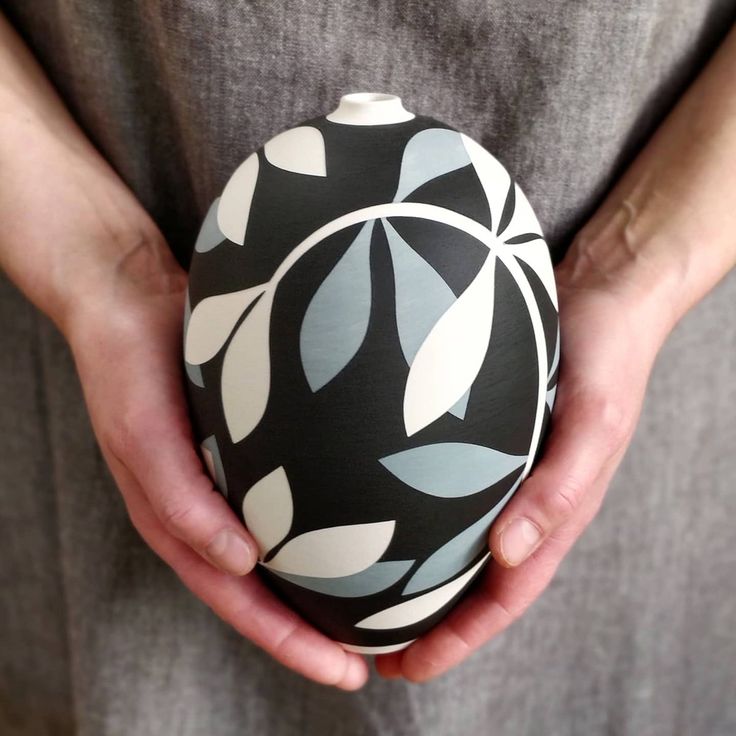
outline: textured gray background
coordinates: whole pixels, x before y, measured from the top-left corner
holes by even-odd
[[[5,280],[0,277],[0,532],[3,542],[0,557],[0,731],[3,735],[164,736],[421,734],[695,736],[732,736],[736,731],[736,533],[736,452],[736,274],[732,273],[676,328],[657,361],[637,434],[599,515],[564,563],[551,586],[521,621],[451,672],[423,686],[374,677],[362,691],[351,694],[316,685],[285,669],[213,616],[144,545],[131,525],[92,435],[70,353],[59,333]],[[365,90],[399,93],[408,109],[444,120],[483,143],[511,169],[534,205],[556,257],[708,57],[734,19],[734,0],[579,2],[524,0],[502,3],[437,0],[381,2],[150,2],[6,0],[5,7],[90,135],[159,222],[181,262],[186,262],[200,218],[237,163],[278,131],[335,107],[341,93]]]

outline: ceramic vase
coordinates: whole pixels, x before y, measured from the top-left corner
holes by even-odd
[[[519,185],[498,159],[470,137],[435,118],[406,111],[398,95],[354,92],[341,97],[334,110],[278,133],[239,165],[211,205],[197,237],[190,268],[183,345],[191,417],[202,457],[215,483],[260,546],[260,560],[253,573],[314,626],[353,652],[380,653],[402,649],[437,624],[471,587],[489,561],[488,528],[530,470],[545,431],[554,400],[560,351],[556,291],[549,252],[539,222]]]

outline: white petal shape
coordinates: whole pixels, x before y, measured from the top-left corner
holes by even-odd
[[[312,126],[299,126],[280,133],[264,144],[264,153],[269,163],[282,169],[296,173],[323,177],[326,176],[326,159],[324,138],[320,130]]]
[[[347,576],[360,572],[377,562],[384,553],[392,539],[396,522],[392,520],[379,522],[331,527],[307,532],[289,541],[265,566],[286,573],[326,578]]]
[[[240,441],[252,431],[262,418],[269,398],[270,384],[269,330],[273,291],[268,289],[257,302],[238,328],[228,347],[223,361],[221,379],[222,402],[225,419],[233,443]]]
[[[495,233],[498,228],[511,181],[510,175],[503,165],[488,151],[481,145],[465,134],[460,134],[463,143],[478,176],[488,202],[491,214],[491,229]]]
[[[258,285],[237,291],[208,297],[200,301],[192,312],[187,326],[185,338],[185,361],[193,365],[199,365],[212,359],[223,346],[243,312],[266,289],[266,285]]]
[[[414,624],[427,618],[439,610],[445,605],[469,583],[475,574],[483,565],[489,556],[490,552],[483,556],[474,566],[454,580],[432,591],[386,609],[361,620],[354,625],[358,628],[380,630],[398,628]]]
[[[552,411],[554,404],[557,390],[557,386],[554,386],[553,388],[547,391],[546,398],[546,402],[551,412]]]
[[[195,385],[204,388],[204,381],[201,368],[197,365],[193,365],[185,361],[184,362],[186,373],[190,381]],[[183,330],[182,349],[185,350],[186,341],[186,337],[188,333],[189,322],[191,317],[191,306],[189,293],[189,289],[186,290],[185,307],[183,323]]]
[[[347,651],[374,655],[393,652],[404,649],[417,639],[413,639],[399,644],[380,646],[365,646],[350,644],[342,642],[336,642]]]
[[[258,176],[259,166],[258,154],[254,152],[243,161],[233,173],[224,188],[217,209],[217,223],[220,230],[228,239],[235,243],[243,245],[251,206]]]
[[[558,307],[555,281],[552,263],[548,247],[544,239],[536,239],[521,243],[508,243],[512,238],[529,233],[541,233],[541,226],[529,202],[518,185],[515,184],[515,207],[514,214],[508,226],[502,234],[502,238],[507,244],[506,246],[514,256],[528,264],[537,274],[547,291],[554,306]]]
[[[285,538],[291,527],[293,516],[293,500],[288,478],[283,466],[279,466],[252,486],[246,493],[242,503],[242,510],[246,526],[258,544],[261,560],[276,545]]]
[[[479,371],[485,357],[490,339],[493,319],[495,263],[495,255],[489,254],[480,270],[468,287],[438,320],[420,347],[410,368],[405,391],[403,408],[406,433],[410,436],[428,425],[450,409],[471,386]]]

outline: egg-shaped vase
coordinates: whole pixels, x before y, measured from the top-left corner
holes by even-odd
[[[213,481],[257,542],[261,556],[255,570],[271,591],[318,629],[353,652],[380,653],[402,649],[437,624],[471,587],[489,561],[488,534],[491,524],[529,472],[545,432],[554,400],[560,351],[556,291],[549,250],[529,201],[502,163],[475,140],[433,117],[408,112],[397,95],[355,92],[342,96],[333,110],[277,134],[237,166],[204,218],[191,259],[183,338],[187,391],[196,441]]]

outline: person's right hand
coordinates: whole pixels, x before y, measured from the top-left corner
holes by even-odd
[[[168,253],[166,243],[142,243],[133,249],[116,270],[114,283],[100,283],[93,293],[82,293],[65,315],[62,329],[72,349],[92,424],[102,453],[123,496],[130,518],[145,541],[177,574],[184,584],[222,619],[282,663],[317,682],[352,690],[360,688],[369,676],[366,661],[361,655],[347,652],[284,605],[251,570],[257,559],[256,543],[214,486],[195,448],[184,391],[181,350],[186,274]]]

